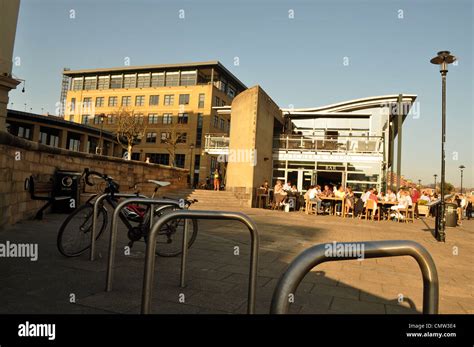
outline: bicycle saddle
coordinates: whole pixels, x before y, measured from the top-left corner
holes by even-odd
[[[161,181],[153,180],[149,180],[146,182],[152,183],[158,186],[162,187],[170,185],[170,182]]]

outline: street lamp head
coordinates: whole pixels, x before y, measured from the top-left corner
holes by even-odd
[[[466,168],[465,167],[464,165],[460,165],[459,168],[461,171]]]
[[[431,63],[436,65],[440,65],[440,72],[447,72],[448,70],[448,65],[456,61],[457,59],[455,56],[450,54],[450,51],[441,51],[437,53],[438,55],[430,60]]]
[[[190,144],[190,149],[194,149],[194,144]]]

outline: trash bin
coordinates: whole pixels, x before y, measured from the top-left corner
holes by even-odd
[[[54,180],[53,197],[70,197],[67,199],[58,199],[53,202],[52,207],[53,212],[60,213],[70,213],[78,207],[80,200],[80,178],[82,174],[79,172],[56,170]]]
[[[457,208],[458,208],[457,204],[453,203],[446,203],[445,205],[446,227],[456,227],[458,218],[457,213]]]

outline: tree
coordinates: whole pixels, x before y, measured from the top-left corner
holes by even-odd
[[[454,189],[454,188],[453,184],[446,182],[445,183],[444,187],[445,189],[445,193],[451,193]]]
[[[139,116],[132,111],[125,108],[120,108],[111,115],[117,119],[117,128],[116,135],[118,143],[128,151],[127,160],[131,160],[132,154],[133,146],[137,145],[141,142],[141,138],[145,135],[146,129],[146,125],[142,116]]]
[[[175,159],[176,155],[176,151],[178,144],[183,143],[187,141],[185,133],[178,130],[181,128],[181,124],[178,119],[176,122],[172,121],[171,127],[166,130],[167,137],[161,139],[161,142],[167,145],[166,150],[168,151],[170,158],[169,162],[172,167],[176,167],[176,161]]]

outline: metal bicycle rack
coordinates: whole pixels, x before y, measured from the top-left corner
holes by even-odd
[[[212,211],[181,210],[174,211],[160,218],[151,230],[146,248],[146,252],[141,310],[142,314],[149,314],[151,310],[151,296],[153,288],[153,281],[155,260],[156,238],[156,234],[164,224],[173,219],[181,218],[186,219],[234,220],[239,221],[246,225],[250,231],[251,241],[251,247],[248,294],[247,314],[255,314],[256,284],[258,261],[258,256],[259,240],[257,228],[255,224],[249,217],[242,213],[222,211]],[[187,253],[188,249],[187,244],[187,222],[186,220],[184,231],[182,246],[181,271],[180,284],[184,286],[184,281]]]
[[[94,203],[93,216],[93,220],[91,238],[90,261],[94,261],[95,255],[95,249],[97,229],[97,221],[98,217],[99,205],[105,198],[112,195],[110,193],[106,193],[101,195],[96,199]],[[130,198],[135,197],[146,198],[146,196],[138,194],[128,193],[117,193],[112,196],[121,198],[126,197]]]
[[[150,232],[152,227],[154,209],[154,205],[162,205],[161,209],[170,206],[175,206],[180,207],[180,203],[178,201],[166,199],[159,199],[139,198],[135,197],[123,201],[118,204],[115,209],[113,215],[111,225],[110,234],[109,249],[107,269],[106,280],[106,291],[108,292],[112,290],[113,274],[113,269],[115,257],[115,252],[117,239],[118,219],[119,214],[124,207],[132,203],[137,203],[145,205],[150,205]],[[165,218],[163,216],[160,220]]]
[[[431,256],[425,248],[416,242],[405,240],[394,240],[392,241],[375,241],[348,243],[337,243],[337,245],[363,246],[364,258],[376,258],[402,256],[411,256],[416,260],[421,270],[423,278],[423,314],[438,314],[439,287],[437,269]],[[330,261],[358,259],[357,255],[337,257],[339,256],[330,257],[326,256],[328,246],[333,247],[334,243],[331,244],[327,243],[314,246],[304,251],[295,258],[290,264],[288,268],[280,278],[273,294],[270,311],[271,314],[284,314],[288,312],[289,306],[289,295],[295,293],[300,283],[308,272],[319,264]]]

